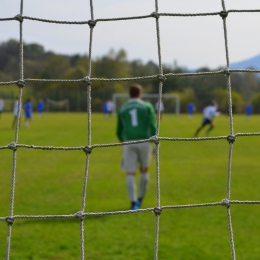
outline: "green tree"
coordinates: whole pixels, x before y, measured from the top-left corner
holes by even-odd
[[[185,88],[183,92],[179,92],[180,98],[180,112],[182,113],[186,113],[187,111],[187,107],[189,103],[194,103],[196,104],[197,102],[195,94],[193,89],[191,88]]]
[[[52,55],[54,56],[50,56],[46,61],[44,69],[42,74],[45,78],[50,79],[59,79],[64,78],[65,74],[66,71],[70,68],[70,64],[68,59],[65,57],[61,55]]]
[[[244,101],[241,94],[234,90],[232,90],[232,101],[233,109],[233,113],[242,113],[244,109]]]
[[[251,103],[253,108],[254,113],[260,113],[260,92],[259,92],[255,94],[254,94],[251,99]]]
[[[260,88],[259,79],[255,74],[251,73],[232,73],[231,75],[231,79],[232,89],[236,90],[238,92],[242,95],[245,102],[249,102],[252,96],[256,93],[260,91]]]
[[[220,87],[219,87],[212,91],[212,99],[214,99],[217,101],[219,108],[222,112],[227,112],[228,110],[228,91]],[[241,94],[234,90],[232,90],[232,99],[233,113],[241,113],[243,110],[244,102]]]

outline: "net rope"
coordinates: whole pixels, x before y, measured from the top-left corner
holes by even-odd
[[[97,216],[131,214],[136,214],[140,212],[154,212],[155,216],[155,228],[154,259],[158,259],[159,236],[160,216],[164,210],[184,208],[224,206],[227,211],[227,221],[229,233],[231,256],[232,260],[236,259],[230,208],[232,204],[260,204],[260,201],[236,200],[230,200],[231,188],[231,172],[233,145],[237,137],[260,136],[260,132],[252,133],[234,133],[232,109],[232,101],[231,74],[235,72],[255,73],[259,73],[260,70],[242,69],[229,69],[229,62],[228,37],[226,22],[228,15],[234,13],[245,13],[260,12],[260,10],[226,10],[225,1],[221,0],[222,10],[218,12],[204,13],[191,13],[187,14],[177,13],[159,13],[158,0],[155,0],[155,11],[151,14],[140,16],[125,17],[104,19],[94,19],[94,9],[92,0],[89,0],[91,21],[60,21],[43,19],[26,16],[23,16],[23,0],[20,0],[20,13],[14,17],[4,18],[0,18],[0,21],[11,21],[15,20],[19,22],[20,31],[19,32],[20,78],[15,81],[0,82],[0,85],[11,85],[16,84],[19,89],[19,94],[18,119],[21,117],[21,104],[23,89],[27,82],[53,82],[76,83],[83,82],[87,84],[87,91],[88,124],[87,146],[66,147],[46,146],[41,146],[18,143],[19,131],[19,119],[17,121],[15,129],[14,141],[4,146],[0,146],[0,150],[11,149],[13,153],[12,162],[12,173],[9,216],[0,216],[0,221],[6,221],[8,226],[6,250],[6,260],[10,260],[11,231],[12,233],[13,224],[16,219],[52,219],[77,218],[80,222],[80,260],[85,259],[84,252],[84,218],[90,216]],[[160,112],[163,82],[169,77],[211,76],[225,74],[227,81],[229,120],[229,134],[225,136],[189,138],[180,138],[160,137],[160,113],[157,114],[157,126],[156,135],[148,139],[121,143],[97,144],[91,144],[91,83],[97,81],[101,82],[132,81],[151,79],[157,79],[159,88],[158,109]],[[156,205],[152,208],[139,209],[134,211],[130,210],[105,212],[85,212],[86,195],[90,160],[90,155],[93,149],[125,145],[144,142],[150,142],[155,143],[156,149]],[[73,151],[81,150],[85,152],[86,156],[84,177],[81,208],[78,212],[67,215],[14,215],[14,209],[16,169],[16,161],[18,149],[27,149]],[[160,199],[160,165],[159,161],[160,141],[209,141],[226,139],[229,145],[227,171],[227,183],[226,198],[219,202],[195,204],[177,205],[169,205],[161,206]],[[91,78],[91,72],[92,48],[93,30],[97,23],[126,20],[147,19],[155,19],[155,25],[157,44],[159,70],[157,75],[127,78]],[[23,36],[23,21],[27,19],[39,22],[74,25],[81,25],[88,24],[90,28],[88,74],[82,79],[24,79]],[[162,16],[196,17],[197,16],[218,16],[222,19],[225,48],[226,64],[226,68],[222,70],[207,72],[185,73],[163,73],[160,37],[160,26],[159,21]]]

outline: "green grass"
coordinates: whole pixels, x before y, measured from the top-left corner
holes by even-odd
[[[14,215],[73,214],[81,209],[81,204],[86,157],[83,151],[47,151],[19,148],[17,154],[17,161],[14,211]],[[213,202],[218,202],[226,197],[227,187],[227,176],[229,143],[225,140],[195,142],[165,141],[160,142],[160,173],[161,205],[172,205]],[[228,225],[225,206],[163,210],[160,219],[159,244],[158,259],[192,260],[214,259],[231,259]],[[155,217],[152,212],[134,214],[96,217],[87,217],[84,222],[85,242],[85,258],[108,260],[138,259],[142,260],[153,259],[155,234]],[[80,259],[80,232],[79,221],[75,219],[33,220],[15,220],[12,230],[10,259],[43,260],[69,260]],[[127,210],[129,206],[125,182],[125,174],[120,170],[121,147],[94,148],[90,157],[86,204],[85,212]],[[20,128],[18,144],[62,146],[80,146],[87,145],[87,115],[82,113],[48,113],[41,120],[35,115],[29,129]],[[259,189],[260,184],[259,165],[259,155],[260,137],[238,137],[234,145],[232,165],[231,192],[231,199],[246,200],[260,200]],[[259,229],[260,205],[232,205],[231,209],[236,256],[240,260],[259,259],[260,249],[259,242],[260,238]],[[201,122],[201,115],[196,115],[190,121],[185,114],[178,117],[164,114],[161,123],[160,136],[169,137],[191,137]],[[0,217],[9,216],[12,163],[12,150],[0,150]],[[99,144],[117,142],[115,134],[116,118],[104,119],[103,114],[92,114],[92,144]],[[259,132],[260,116],[252,116],[248,122],[243,115],[234,115],[234,133]],[[4,112],[0,121],[0,146],[10,144],[14,139],[14,130],[11,129],[12,115]],[[143,208],[156,206],[156,192],[155,159],[151,161],[149,187],[144,201]],[[229,120],[227,116],[222,115],[215,119],[216,127],[212,132],[212,136],[229,135]],[[7,224],[0,220],[0,259],[5,259],[7,231]]]

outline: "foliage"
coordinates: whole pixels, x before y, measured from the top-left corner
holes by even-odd
[[[187,111],[187,107],[189,103],[193,103],[195,104],[197,103],[196,96],[193,89],[191,88],[188,88],[184,89],[184,91],[179,93],[180,97],[180,107],[181,111],[185,111],[185,112]]]
[[[253,108],[253,112],[256,113],[260,113],[260,93],[257,93],[252,97],[251,102]]]
[[[212,98],[213,98],[217,101],[219,108],[220,111],[223,112],[228,112],[228,93],[226,89],[223,89],[219,87],[212,92]],[[239,113],[243,112],[244,104],[243,98],[242,98],[241,94],[234,90],[232,92],[232,101],[233,113]]]
[[[89,72],[89,59],[88,55],[62,55],[45,51],[43,46],[35,43],[29,44],[24,43],[24,78],[47,79],[83,79]],[[181,112],[186,112],[187,104],[192,101],[195,105],[198,111],[200,111],[213,99],[218,100],[221,110],[226,111],[228,106],[227,89],[227,78],[223,75],[215,75],[213,76],[202,76],[182,77],[168,76],[163,85],[163,93],[179,93],[181,101]],[[116,51],[111,49],[108,53],[91,61],[91,78],[124,78],[157,75],[159,71],[158,65],[152,61],[144,62],[139,59],[128,61],[127,54],[123,49]],[[83,83],[54,83],[42,82],[40,83],[28,83],[26,87],[28,89],[27,94],[33,96],[35,103],[38,98],[51,98],[56,100],[60,100],[64,98],[69,98],[70,102],[70,107],[72,111],[86,111],[87,107],[87,84]],[[233,105],[237,112],[242,112],[243,104],[249,102],[254,95],[260,91],[259,78],[252,73],[232,73],[231,77]],[[19,57],[19,42],[13,39],[0,44],[0,82],[16,80],[20,78]],[[102,104],[107,99],[111,99],[114,92],[127,92],[130,83],[126,81],[109,82],[99,81],[93,81],[91,93],[92,99],[92,107],[93,111],[102,111]],[[143,86],[145,93],[158,93],[159,85],[157,79],[148,79],[138,82]],[[190,72],[185,68],[179,67],[176,61],[173,65],[167,64],[162,65],[164,74],[185,73]],[[208,72],[210,71],[207,67],[196,70],[196,72]]]

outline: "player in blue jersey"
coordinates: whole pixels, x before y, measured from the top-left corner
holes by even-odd
[[[246,119],[247,121],[252,113],[252,106],[249,104],[248,103],[245,107],[246,117]]]
[[[108,118],[108,110],[107,101],[103,104],[103,109],[105,119],[106,118]]]
[[[39,101],[37,105],[38,116],[41,117],[42,117],[44,111],[44,107],[45,105],[43,99],[39,99]]]
[[[25,118],[24,127],[28,127],[31,121],[32,117],[32,113],[33,107],[32,102],[30,98],[28,98],[24,106]]]
[[[195,110],[195,107],[193,103],[189,103],[187,107],[188,113],[188,118],[191,119],[192,119],[192,116]]]
[[[142,93],[142,89],[141,85],[135,84],[130,87],[129,93],[130,99],[118,110],[117,127],[117,136],[121,143],[122,142],[147,139],[156,134],[156,126],[154,116],[154,109],[151,103],[141,100]],[[151,155],[151,142],[145,142],[143,143],[131,144],[122,146],[123,152],[121,167],[126,173],[126,178],[127,188],[132,210],[136,210],[140,207],[145,194],[149,177],[148,171]],[[138,168],[138,164],[140,164],[140,169],[141,173],[138,200],[136,195],[135,174]]]

